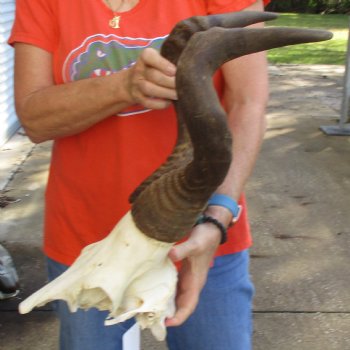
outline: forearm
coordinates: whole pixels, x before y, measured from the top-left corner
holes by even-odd
[[[15,96],[17,113],[28,135],[33,142],[40,142],[72,135],[79,133],[108,117],[114,115],[128,106],[138,103],[149,109],[161,109],[167,107],[172,99],[176,99],[175,78],[176,68],[155,50],[150,48],[143,50],[135,64],[128,68],[104,77],[89,78],[59,85],[55,85],[53,77],[52,56],[49,52],[28,44],[15,43]]]
[[[224,194],[238,201],[252,172],[260,150],[266,127],[265,108],[263,104],[261,105],[241,105],[231,110],[232,115],[229,119],[230,128],[233,138],[233,150],[232,148],[233,159],[226,177],[223,183],[217,188],[216,193]],[[232,219],[232,214],[226,208],[219,206],[209,206],[206,211],[207,214],[216,218],[226,226],[229,225]]]
[[[126,97],[123,89],[116,89],[115,86],[122,86],[125,79],[126,71],[122,71],[110,76],[86,79],[70,83],[58,85],[54,85],[40,89],[28,95],[17,104],[17,110],[23,125],[29,136],[35,142],[41,142],[46,140],[58,138],[76,134],[83,131],[109,116],[115,114],[125,108],[130,104]]]
[[[261,146],[265,131],[266,126],[265,109],[263,105],[243,105],[231,110],[232,116],[229,120],[230,128],[233,139],[233,150],[232,148],[233,159],[227,175],[224,181],[217,190],[217,192],[226,194],[238,200],[244,189],[244,187],[248,179],[251,174],[257,159]]]
[[[257,159],[265,132],[266,124],[265,112],[268,99],[268,82],[267,65],[265,53],[258,53],[233,61],[224,66],[224,75],[227,80],[227,84],[224,97],[225,105],[228,115],[228,123],[232,136],[233,141],[232,148],[232,162],[227,175],[221,185],[217,188],[216,192],[227,195],[238,200],[244,190],[245,185],[248,179],[251,174]],[[209,206],[208,213],[220,220],[225,224],[229,224],[233,216],[226,208],[217,206]]]

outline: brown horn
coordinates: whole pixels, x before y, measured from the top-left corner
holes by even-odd
[[[245,29],[233,29],[213,28],[204,32],[200,32],[193,35],[179,59],[176,79],[179,99],[176,105],[177,112],[180,120],[184,120],[189,131],[194,149],[193,160],[187,165],[180,166],[167,172],[146,187],[136,199],[132,207],[132,214],[136,224],[140,230],[148,236],[161,241],[174,242],[184,237],[191,228],[196,220],[198,215],[204,208],[210,195],[221,183],[225,177],[231,161],[231,136],[226,123],[226,115],[220,104],[212,83],[211,76],[217,68],[227,61],[247,54],[281,46],[299,43],[326,40],[331,37],[330,32],[285,28]]]
[[[176,65],[180,56],[188,41],[194,33],[207,30],[213,27],[235,28],[244,27],[256,23],[276,19],[277,15],[273,13],[257,11],[248,11],[246,12],[237,12],[207,16],[195,16],[182,21],[177,24],[171,32],[169,36],[163,44],[161,50],[160,54]],[[188,164],[192,158],[192,149],[189,136],[185,125],[178,113],[178,136],[176,144],[171,154],[163,165],[141,183],[130,196],[129,200],[132,204],[141,192],[151,183],[167,172],[182,165]]]
[[[214,27],[231,28],[241,28],[256,23],[272,20],[278,17],[276,13],[253,11],[247,11],[245,12],[235,12],[216,15],[204,16],[195,16],[185,20],[181,21],[174,27],[169,36],[162,46],[161,50],[161,54],[170,61],[176,65],[180,56],[188,41],[194,33],[204,31]]]

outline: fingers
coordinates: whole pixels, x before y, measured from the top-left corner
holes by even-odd
[[[191,259],[186,259],[184,262],[179,274],[178,286],[177,290],[176,303],[176,312],[174,316],[166,320],[166,326],[177,326],[181,324],[186,321],[189,316],[193,313],[198,303],[200,293],[205,283],[208,270],[207,267],[197,263]]]
[[[184,242],[171,248],[169,255],[170,259],[174,262],[177,262],[182,260],[195,254],[197,248],[194,242],[193,242],[189,239]]]
[[[220,240],[220,233],[215,226],[208,224],[203,224],[195,227],[192,231],[188,240],[180,244],[173,247],[169,252],[169,256],[174,262],[182,260],[182,265],[179,276],[176,300],[176,305],[177,309],[175,315],[171,318],[167,319],[166,326],[177,326],[183,323],[194,311],[198,303],[200,293],[206,281],[208,270],[213,260],[213,257]]]
[[[160,85],[149,80],[143,80],[139,82],[139,86],[138,86],[144,96],[147,98],[151,96],[154,100],[156,98],[161,99],[176,100],[177,96],[175,90],[171,88],[168,88],[164,86]]]
[[[200,291],[195,291],[189,290],[184,292],[182,295],[178,297],[177,302],[177,309],[175,315],[171,318],[166,319],[166,326],[178,326],[184,323],[188,318],[194,311],[198,303]]]
[[[174,76],[169,76],[165,75],[156,69],[150,68],[148,68],[145,72],[145,77],[147,81],[151,82],[156,85],[157,85],[174,90],[175,86]]]
[[[159,54],[155,49],[150,48],[146,48],[141,54],[141,58],[144,62],[148,66],[156,68],[160,71],[166,75],[171,76],[175,76],[176,71],[176,67],[170,62]]]
[[[128,88],[129,94],[133,103],[139,103],[150,109],[159,109],[166,108],[172,100],[176,100],[177,96],[175,88],[175,78],[176,68],[172,63],[168,61],[155,50],[151,48],[146,48],[141,54],[135,65],[130,68],[129,75]]]

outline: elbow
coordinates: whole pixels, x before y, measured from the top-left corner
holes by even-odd
[[[46,137],[38,130],[27,123],[21,122],[21,124],[24,130],[26,135],[30,140],[31,142],[35,144],[39,144],[44,142],[50,140],[50,138]]]
[[[268,125],[267,120],[266,113],[267,101],[266,103],[261,99],[260,102],[254,101],[250,101],[247,103],[235,104],[228,114],[228,124],[234,139],[238,134],[242,133],[245,135],[255,135],[254,138],[261,141],[264,137]]]
[[[229,120],[236,121],[240,116],[253,121],[259,124],[264,128],[266,128],[266,115],[268,103],[268,95],[264,96],[266,97],[261,97],[261,95],[259,99],[253,98],[249,98],[242,101],[236,101],[230,105],[230,109],[228,113]]]
[[[15,100],[15,105],[16,113],[21,125],[23,128],[27,137],[29,138],[32,143],[38,144],[50,140],[50,137],[47,136],[42,118],[35,113],[33,113],[33,109],[26,100],[19,100],[17,97]]]
[[[35,144],[39,144],[44,142],[48,140],[48,139],[45,138],[40,136],[41,135],[35,135],[37,134],[33,133],[27,129],[28,128],[23,127],[25,134],[29,139],[31,142]]]
[[[17,108],[16,110],[18,118],[22,127],[23,127],[24,131],[26,135],[30,140],[32,142],[36,144],[39,144],[45,141],[49,140],[49,138],[45,137],[41,129],[37,126],[37,122],[33,121],[34,120]]]
[[[42,142],[48,141],[48,139],[34,134],[29,132],[24,128],[26,134],[32,143],[37,144],[44,143]]]

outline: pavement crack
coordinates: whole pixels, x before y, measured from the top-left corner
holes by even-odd
[[[18,173],[21,171],[22,167],[22,166],[30,157],[33,153],[37,146],[37,144],[33,144],[29,151],[28,151],[18,164],[16,164],[16,165],[7,179],[6,183],[4,184],[3,188],[0,188],[1,191],[5,190]]]

